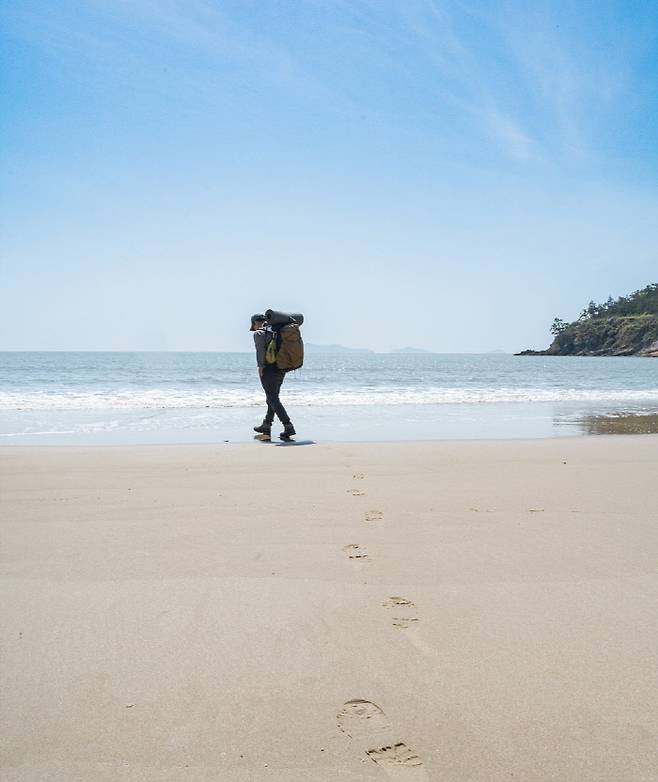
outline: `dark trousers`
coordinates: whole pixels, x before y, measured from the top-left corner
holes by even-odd
[[[261,383],[266,395],[267,405],[267,411],[264,422],[271,426],[273,422],[275,414],[284,426],[290,423],[290,419],[279,398],[280,389],[285,376],[285,372],[275,366],[266,366],[261,379]]]

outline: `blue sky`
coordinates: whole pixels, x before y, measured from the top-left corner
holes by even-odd
[[[3,20],[0,196],[2,200],[0,349],[88,349],[249,350],[248,315],[271,306],[306,312],[306,340],[387,349],[410,344],[447,353],[547,346],[552,317],[575,318],[586,302],[624,294],[658,280],[658,146],[656,89],[658,82],[658,2],[451,2],[440,0],[118,0],[57,1],[0,0]]]

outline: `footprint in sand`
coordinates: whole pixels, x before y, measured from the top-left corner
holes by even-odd
[[[418,782],[427,782],[428,778],[421,759],[416,752],[403,742],[391,740],[392,730],[389,720],[381,708],[375,703],[360,699],[347,701],[337,716],[337,723],[340,730],[359,743],[367,756],[374,762],[393,780],[407,780]]]
[[[359,544],[349,544],[343,547],[343,551],[347,554],[350,559],[365,559],[368,557],[367,553],[363,550]]]
[[[408,779],[408,774],[402,770],[411,767],[422,767],[423,763],[419,756],[404,743],[400,742],[391,745],[384,746],[377,749],[368,750],[366,754],[376,763],[382,766],[391,778],[396,779]],[[403,772],[400,776],[398,772]],[[426,776],[423,770],[423,776]]]
[[[383,607],[391,611],[392,615],[391,622],[392,626],[400,630],[405,631],[403,635],[416,649],[424,655],[430,658],[437,659],[437,650],[426,642],[416,628],[418,627],[419,621],[415,604],[409,599],[399,596],[391,596],[382,603]]]
[[[384,515],[382,511],[376,510],[370,510],[365,513],[365,518],[364,516],[366,522],[370,522],[382,520]]]
[[[414,623],[419,621],[417,617],[393,617],[392,621],[392,625],[401,629],[405,629],[409,627]]]
[[[401,607],[405,607],[412,608],[416,606],[412,601],[400,596],[392,596],[382,603],[383,606],[388,608]]]
[[[365,491],[358,489],[350,489],[346,492],[351,495],[354,496],[365,496]]]
[[[337,716],[337,722],[339,729],[352,738],[387,730],[391,727],[388,719],[382,709],[370,701],[359,699],[354,699],[345,703],[342,709]]]
[[[402,629],[407,629],[413,624],[419,621],[416,615],[415,605],[412,601],[400,596],[392,596],[382,603],[383,607],[396,612],[392,619],[392,626]]]

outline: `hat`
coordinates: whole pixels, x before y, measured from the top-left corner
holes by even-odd
[[[254,324],[256,321],[260,321],[265,322],[266,320],[265,315],[258,313],[251,316],[251,329],[249,330],[253,331],[254,329]]]

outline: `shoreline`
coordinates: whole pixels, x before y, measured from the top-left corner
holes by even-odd
[[[605,434],[658,434],[658,413],[654,408],[629,411],[615,407],[597,411],[584,411],[578,407],[560,407],[539,403],[507,405],[502,403],[495,406],[446,406],[438,410],[421,406],[402,409],[394,407],[344,408],[297,408],[293,417],[300,438],[329,442],[383,442],[556,439]],[[173,410],[155,413],[114,413],[101,416],[95,413],[73,425],[65,413],[61,421],[56,414],[44,420],[40,414],[25,414],[19,427],[17,419],[0,415],[0,448],[49,445],[60,446],[87,446],[191,443],[250,442],[253,436],[252,427],[259,418],[259,411],[249,408],[234,408],[224,411],[197,410],[189,421],[181,421]]]
[[[658,436],[602,436],[535,440],[362,443],[326,443],[283,450],[239,444],[63,448],[0,448],[2,566],[1,570],[4,746],[0,760],[4,778],[11,782],[102,782],[116,780],[267,782],[383,781],[388,772],[416,780],[467,779],[477,782],[572,780],[583,782],[645,782],[656,773],[658,538],[654,482],[658,466]]]
[[[555,442],[574,442],[632,440],[644,441],[654,439],[658,444],[658,431],[639,432],[632,431],[571,434],[567,436],[553,436],[538,437],[534,436],[510,438],[441,438],[416,440],[412,439],[402,440],[397,439],[385,440],[316,440],[295,436],[292,441],[287,443],[274,436],[269,443],[261,441],[256,436],[242,440],[227,440],[176,442],[85,443],[72,445],[55,443],[45,444],[12,444],[0,443],[0,453],[23,451],[29,453],[41,450],[48,451],[70,452],[106,450],[110,451],[150,449],[210,449],[227,447],[241,449],[262,447],[266,445],[283,448],[336,447],[349,446],[370,448],[404,446],[449,446],[493,444],[518,445]]]

